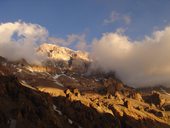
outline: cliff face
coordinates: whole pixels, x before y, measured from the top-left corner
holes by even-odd
[[[101,128],[151,128],[149,127],[158,128],[170,128],[170,95],[167,88],[162,86],[155,88],[135,89],[128,86],[118,79],[113,72],[106,73],[96,70],[90,74],[87,72],[90,61],[88,54],[81,52],[77,52],[70,49],[48,44],[44,44],[37,50],[38,54],[44,54],[48,59],[40,65],[35,65],[27,63],[24,59],[18,61],[12,62],[0,56],[0,103],[0,127],[5,128],[21,128],[25,127],[32,128]]]

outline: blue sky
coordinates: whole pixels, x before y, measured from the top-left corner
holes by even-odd
[[[132,39],[142,39],[146,35],[150,35],[153,31],[158,29],[162,29],[170,23],[170,0],[0,0],[0,23],[11,22],[21,20],[25,22],[38,24],[45,27],[49,32],[50,36],[64,38],[68,35],[73,34],[79,34],[86,33],[86,37],[89,42],[94,38],[98,38],[101,37],[102,33],[109,32],[114,32],[118,29],[121,28],[125,29],[125,34]]]

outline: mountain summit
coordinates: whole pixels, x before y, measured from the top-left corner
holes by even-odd
[[[80,51],[75,51],[65,47],[61,47],[57,45],[45,43],[41,45],[40,46],[37,51],[39,51],[37,52],[48,57],[49,58],[59,60],[69,61],[69,60],[74,58],[75,60],[75,58],[87,61],[89,61],[89,58],[88,53]]]

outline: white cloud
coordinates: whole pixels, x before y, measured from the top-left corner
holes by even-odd
[[[0,26],[0,36],[1,34],[0,41],[0,55],[7,58],[11,60],[16,60],[24,58],[29,61],[31,62],[35,62],[36,64],[41,57],[36,54],[36,48],[38,45],[38,43],[45,41],[48,35],[48,34],[47,30],[39,25],[35,24],[28,23],[17,21],[19,22],[10,23],[12,22],[5,23],[1,23]]]
[[[110,24],[120,21],[122,21],[127,25],[131,23],[131,17],[129,15],[121,14],[115,11],[112,11],[110,15],[107,19],[104,19],[104,24]]]
[[[161,84],[166,85],[170,87],[170,27],[166,27],[163,31],[155,31],[151,37],[144,37],[146,38],[140,41],[132,41],[126,36],[120,33],[105,33],[102,37],[102,38],[94,41],[92,45],[92,49],[91,53],[92,57],[96,61],[93,68],[95,67],[99,67],[106,71],[116,71],[116,72],[120,78],[122,80],[127,84],[138,87],[155,85]]]
[[[58,44],[58,45],[67,47],[72,46],[76,48],[74,49],[85,50],[87,49],[87,44],[85,39],[86,35],[84,34],[78,35],[74,34],[68,35],[66,39],[60,38],[50,37],[48,36],[48,32],[45,28],[41,26],[36,24],[27,23],[20,21],[18,21],[13,23],[11,22],[5,23],[1,23],[0,26],[0,56],[2,56],[10,60],[18,60],[23,58],[32,63],[38,63],[42,60],[44,59],[44,58],[36,53],[36,51],[40,44],[45,42],[48,41],[50,41],[48,43]]]

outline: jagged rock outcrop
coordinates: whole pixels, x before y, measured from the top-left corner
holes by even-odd
[[[146,102],[150,104],[153,104],[159,107],[160,107],[165,103],[165,99],[161,98],[160,93],[158,92],[154,92],[150,95],[144,96],[145,103]]]

